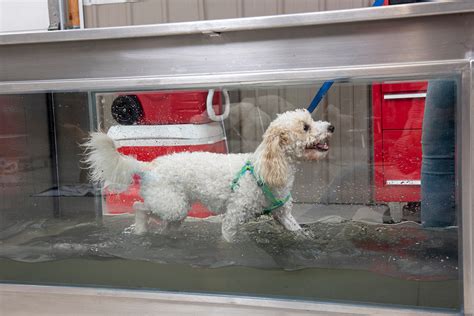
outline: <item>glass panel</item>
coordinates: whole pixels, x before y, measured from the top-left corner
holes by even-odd
[[[459,309],[460,303],[460,270],[455,182],[456,97],[459,86],[453,79],[427,80],[415,81],[358,81],[335,83],[312,115],[294,109],[307,108],[322,83],[305,82],[297,85],[251,86],[227,90],[217,89],[211,97],[207,89],[81,93],[77,92],[0,96],[2,154],[0,160],[1,205],[0,214],[0,278],[5,282],[84,285],[232,294],[311,300],[339,300]],[[99,128],[106,134],[95,135],[92,156],[83,155],[89,132]],[[105,187],[89,182],[87,157],[96,167],[95,177],[105,180]]]

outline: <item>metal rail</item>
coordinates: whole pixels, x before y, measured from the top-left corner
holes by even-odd
[[[386,21],[394,19],[404,19],[440,15],[447,15],[472,12],[474,8],[474,3],[469,0],[454,2],[426,3],[413,4],[408,6],[404,5],[389,7],[376,7],[346,10],[340,10],[320,12],[244,18],[186,22],[151,25],[131,26],[81,30],[74,30],[51,32],[42,31],[38,32],[21,32],[0,34],[0,45],[35,43],[43,43],[90,40],[102,40],[134,38],[179,35],[200,34],[216,35],[223,33],[242,31],[248,31],[294,27],[352,23],[375,21]]]

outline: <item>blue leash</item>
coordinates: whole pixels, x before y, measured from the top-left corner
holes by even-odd
[[[334,83],[334,82],[335,81],[331,80],[323,83],[322,87],[319,89],[316,95],[311,102],[307,110],[311,113],[314,111],[320,102]]]
[[[329,80],[323,83],[323,84],[311,102],[307,109],[311,114],[316,108],[334,83],[334,80]],[[373,3],[372,7],[380,6],[384,4],[384,0],[377,0]]]

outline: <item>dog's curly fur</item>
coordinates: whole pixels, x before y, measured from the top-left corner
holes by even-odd
[[[245,163],[249,160],[254,165],[256,174],[269,186],[277,198],[285,198],[292,189],[296,164],[300,160],[318,160],[326,157],[328,148],[327,143],[334,129],[329,122],[314,121],[307,110],[295,110],[280,114],[269,126],[263,136],[263,140],[254,153],[246,154],[223,154],[200,152],[179,153],[159,157],[151,162],[141,162],[117,152],[113,140],[104,133],[93,133],[85,146],[87,150],[86,162],[91,166],[91,180],[104,183],[109,188],[127,187],[131,182],[133,174],[137,173],[141,175],[141,195],[144,200],[143,204],[136,204],[135,232],[140,234],[147,231],[148,214],[156,216],[164,223],[176,225],[182,222],[186,216],[191,204],[195,201],[199,201],[218,214],[223,214],[222,235],[229,242],[235,240],[240,225],[252,217],[258,216],[269,203],[258,186],[253,176],[247,173],[239,181],[239,187],[233,192],[231,188],[231,182]],[[302,229],[291,214],[292,203],[291,198],[287,203],[271,213],[287,230],[294,231]]]

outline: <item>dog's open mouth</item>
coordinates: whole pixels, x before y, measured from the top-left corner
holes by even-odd
[[[313,143],[310,145],[306,147],[306,149],[313,150],[317,150],[323,152],[325,152],[329,150],[328,140],[324,140],[322,141]]]

